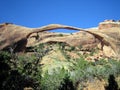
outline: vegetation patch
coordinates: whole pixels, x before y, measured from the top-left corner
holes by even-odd
[[[2,81],[1,81],[0,85],[1,89],[0,90],[22,90],[27,87],[30,87],[34,89],[32,90],[82,90],[82,89],[87,87],[87,83],[88,81],[90,82],[96,80],[98,80],[102,82],[102,80],[104,80],[106,84],[104,86],[105,90],[119,90],[120,86],[120,61],[118,60],[110,59],[106,60],[104,59],[98,60],[94,62],[90,62],[86,61],[84,56],[81,55],[80,58],[74,59],[73,60],[70,56],[69,58],[67,57],[65,61],[60,61],[59,58],[55,58],[53,63],[52,64],[47,66],[44,65],[44,67],[46,67],[46,71],[44,72],[42,71],[43,65],[40,63],[43,57],[48,54],[49,51],[51,50],[47,44],[41,44],[33,49],[34,53],[35,54],[29,55],[26,54],[22,55],[18,55],[17,53],[0,51],[0,77]],[[63,44],[59,44],[59,48],[65,57],[66,57],[65,45]],[[74,51],[75,49],[75,47],[70,47],[70,51]]]

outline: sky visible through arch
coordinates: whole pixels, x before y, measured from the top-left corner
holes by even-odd
[[[112,19],[119,20],[120,18],[120,0],[0,0],[0,23],[8,22],[24,26],[34,28],[39,27],[50,24],[54,24],[55,23],[69,25],[78,27],[83,28],[87,28],[94,27],[98,26],[98,23],[106,19]],[[71,31],[60,29],[61,30],[57,30],[57,32],[71,33],[75,31]]]

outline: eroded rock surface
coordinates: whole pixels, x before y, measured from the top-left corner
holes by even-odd
[[[111,56],[119,56],[120,49],[119,51],[120,43],[120,28],[117,27],[113,28],[109,28],[109,30],[104,29],[102,30],[94,29],[96,30],[85,30],[80,28],[69,26],[57,24],[52,24],[38,28],[29,28],[9,23],[3,23],[5,24],[0,24],[0,50],[6,50],[10,49],[11,46],[13,50],[17,52],[25,51],[26,47],[33,47],[41,43],[55,43],[60,42],[65,43],[70,46],[78,47],[82,47],[81,50],[88,51],[95,48],[99,48],[105,55],[110,57]],[[49,30],[53,30],[54,29],[65,29],[74,30],[78,30],[78,32],[76,33],[71,34],[57,33],[48,32]]]

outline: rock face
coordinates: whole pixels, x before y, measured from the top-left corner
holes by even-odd
[[[3,23],[5,24],[1,24],[0,27],[0,50],[4,49],[8,49],[9,46],[14,47],[14,48],[15,49],[18,51],[21,51],[23,47],[24,49],[25,47],[25,46],[27,43],[26,37],[27,33],[29,33],[31,30],[29,28],[23,27],[16,25],[14,25],[10,23]],[[17,48],[15,48],[16,47],[17,45]]]
[[[116,27],[120,28],[120,20],[117,21],[113,20],[106,20],[103,22],[99,23],[99,29],[106,29],[114,27]]]
[[[86,51],[87,51],[91,50],[95,48],[99,48],[106,56],[114,56],[119,55],[120,41],[120,28],[117,27],[111,28],[108,29],[110,30],[104,29],[109,27],[105,27],[101,26],[98,27],[102,30],[85,30],[80,28],[69,26],[57,24],[52,24],[38,28],[29,28],[9,23],[3,23],[5,24],[0,24],[0,50],[7,50],[11,48],[16,52],[26,51],[26,47],[33,47],[41,43],[54,43],[61,42],[67,44],[68,46],[81,47],[82,47],[81,50]],[[49,30],[53,30],[54,29],[65,29],[74,30],[78,30],[78,32],[76,33],[71,34],[57,33],[48,32]],[[105,21],[108,22],[112,22],[113,24],[113,21]]]
[[[0,27],[0,50],[5,49],[9,49],[7,48],[11,47],[13,48],[14,46],[14,50],[19,52],[20,51],[26,50],[25,49],[27,42],[28,44],[28,39],[30,36],[31,35],[35,33],[39,34],[37,33],[41,32],[40,33],[42,32],[51,30],[56,29],[66,29],[73,30],[77,30],[81,31],[86,32],[93,35],[97,38],[101,40],[104,37],[100,37],[102,36],[96,34],[89,31],[86,31],[82,29],[70,26],[68,26],[57,24],[51,24],[47,26],[44,26],[40,28],[29,28],[16,25],[8,23],[4,23],[6,24],[1,24]],[[48,42],[65,42],[66,41],[62,38],[63,39],[59,39],[56,41],[56,39],[52,40],[49,39]],[[34,37],[37,39],[39,39],[39,35]],[[49,37],[48,35],[47,37]]]

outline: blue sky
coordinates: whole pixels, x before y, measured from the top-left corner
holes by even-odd
[[[112,19],[119,20],[120,18],[120,0],[0,0],[0,23],[7,22],[12,22],[12,23],[28,27],[35,28],[33,27],[38,27],[49,24],[56,23],[70,25],[82,28],[86,28],[95,27],[99,24],[98,23],[106,19]],[[61,31],[59,32],[73,32],[71,31],[59,30]]]

